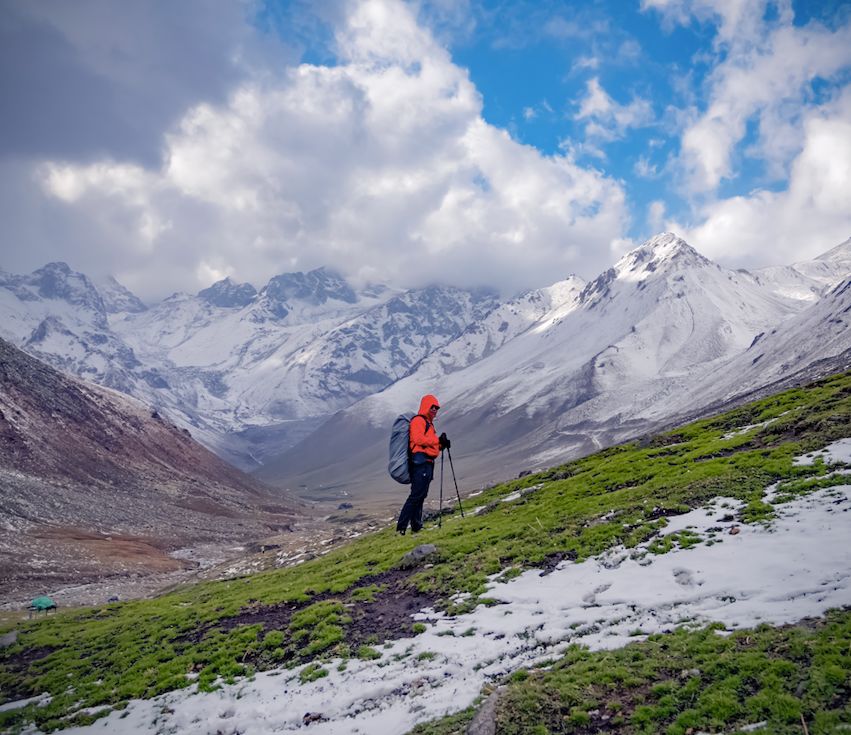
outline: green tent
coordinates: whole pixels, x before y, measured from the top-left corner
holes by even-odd
[[[55,602],[50,598],[46,596],[41,596],[31,600],[30,609],[37,611],[42,611],[55,610],[57,606]]]

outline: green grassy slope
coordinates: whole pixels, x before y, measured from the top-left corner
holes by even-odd
[[[655,537],[654,552],[698,542],[686,536],[665,537],[665,517],[696,507],[721,494],[745,501],[742,522],[757,522],[772,516],[773,507],[764,501],[764,487],[779,480],[786,491],[775,502],[824,484],[825,465],[795,466],[792,458],[851,434],[851,372],[781,394],[646,440],[616,447],[554,469],[494,487],[465,502],[467,518],[454,514],[419,536],[397,537],[390,529],[357,540],[303,565],[230,581],[195,585],[156,599],[71,611],[17,625],[18,641],[0,652],[0,691],[5,702],[49,691],[54,698],[48,706],[0,713],[0,730],[15,730],[29,719],[45,730],[87,721],[93,716],[73,713],[84,708],[151,696],[198,681],[202,688],[258,670],[337,656],[369,656],[372,644],[413,633],[407,606],[437,605],[456,613],[481,603],[488,575],[500,573],[509,578],[527,567],[551,565],[564,558],[583,559],[620,543],[629,547]],[[430,567],[398,568],[403,554],[423,542],[436,543],[441,552]],[[665,684],[658,676],[640,672],[625,677],[649,689]],[[458,591],[471,593],[463,605],[449,601]],[[532,698],[536,693],[518,688],[517,698]],[[573,653],[593,666],[595,655]],[[836,623],[848,634],[847,618]],[[519,493],[510,503],[500,500]]]

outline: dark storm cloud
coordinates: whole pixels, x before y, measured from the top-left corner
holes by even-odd
[[[236,84],[254,69],[286,61],[287,54],[269,37],[261,36],[249,21],[255,7],[253,3],[200,0],[121,2],[109,0],[5,0],[0,6],[0,145],[0,156],[88,161],[106,157],[156,165],[162,152],[163,134],[192,105],[201,101],[216,103],[224,101]]]

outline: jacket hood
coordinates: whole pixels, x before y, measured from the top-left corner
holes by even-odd
[[[433,395],[429,394],[422,397],[420,404],[418,413],[422,415],[427,415],[428,411],[432,405],[440,406],[438,399]]]

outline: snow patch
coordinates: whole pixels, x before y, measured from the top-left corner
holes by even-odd
[[[29,698],[6,703],[0,706],[0,712],[9,711],[22,708],[32,704],[34,704],[39,707],[45,706],[52,701],[52,697],[47,693],[42,693],[44,694]]]
[[[814,465],[816,457],[820,457],[826,464],[851,463],[851,438],[844,438],[833,443],[821,450],[814,452],[808,453],[800,457],[795,458],[794,463],[797,465]]]

